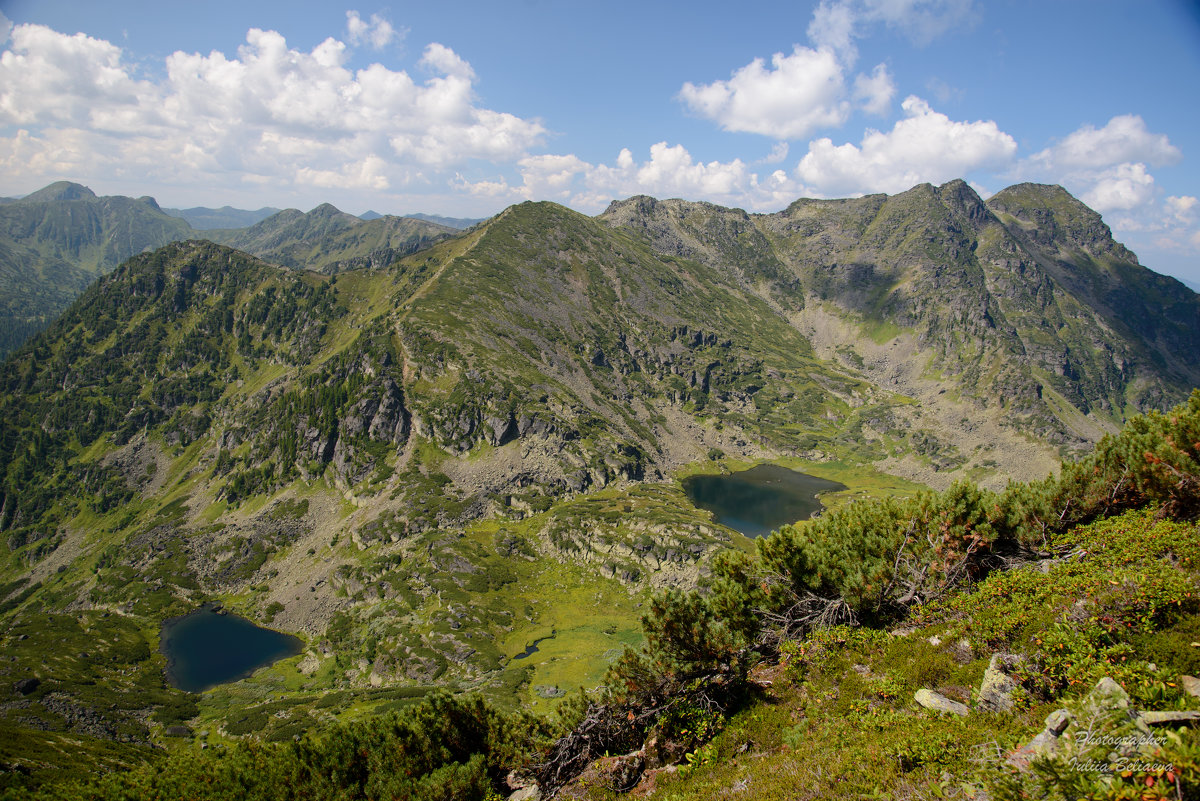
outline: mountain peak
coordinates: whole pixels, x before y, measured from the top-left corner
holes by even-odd
[[[308,215],[312,217],[330,218],[353,215],[347,215],[330,203],[322,203],[310,211]]]
[[[67,181],[60,181],[51,184],[23,198],[27,202],[49,202],[93,199],[97,197],[91,189],[83,185]]]
[[[936,188],[935,192],[941,199],[943,204],[954,213],[967,218],[976,228],[986,220],[994,220],[987,206],[977,192],[965,181],[961,179],[955,179]]]
[[[1108,255],[1134,264],[1138,263],[1136,255],[1113,239],[1111,230],[1104,222],[1100,215],[1059,185],[1021,183],[1004,189],[992,196],[985,205],[995,213],[1015,219],[1025,231],[1025,235],[1044,246],[1054,243],[1055,247],[1066,245],[1095,256]]]

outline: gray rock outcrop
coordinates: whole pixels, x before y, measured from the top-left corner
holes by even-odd
[[[914,695],[914,700],[922,707],[939,712],[965,716],[969,715],[970,710],[967,706],[928,689],[920,689]]]

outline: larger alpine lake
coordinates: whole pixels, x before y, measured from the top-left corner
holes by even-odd
[[[697,507],[713,512],[717,521],[750,537],[762,537],[783,525],[810,518],[823,507],[818,497],[819,493],[848,489],[845,485],[770,464],[762,464],[748,470],[727,475],[694,475],[683,480],[683,487],[688,497]]]
[[[231,614],[223,614],[206,605],[187,615],[166,621],[161,630],[160,648],[168,660],[167,677],[172,686],[188,692],[197,692],[250,675],[257,669],[301,652],[304,644],[299,638],[257,626],[250,621]]]

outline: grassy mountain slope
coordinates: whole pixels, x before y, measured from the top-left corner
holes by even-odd
[[[0,208],[0,355],[6,354],[55,319],[88,284],[132,255],[190,235],[192,229],[184,222],[164,214],[151,198],[100,197],[78,184],[59,182]]]
[[[992,494],[967,483],[893,504],[857,503],[760,540],[755,554],[719,560],[705,592],[666,592],[654,598],[642,620],[647,644],[624,652],[599,687],[567,699],[548,719],[500,713],[476,697],[434,697],[413,708],[349,723],[327,720],[293,740],[238,743],[205,751],[183,745],[126,770],[86,782],[61,779],[35,796],[101,799],[497,798],[516,787],[541,789],[534,797],[612,799],[621,797],[790,799],[807,798],[1184,799],[1200,789],[1200,706],[1197,585],[1200,553],[1195,531],[1200,505],[1200,391],[1168,414],[1139,417],[1058,477]],[[903,591],[905,577],[931,577],[947,591],[870,618],[813,615],[815,602],[862,611]],[[858,593],[856,555],[886,565],[884,591]],[[251,714],[287,714],[288,706],[264,701]],[[933,691],[941,695],[942,712],[926,707]],[[890,516],[896,537],[879,531]]]
[[[400,257],[424,248],[453,233],[455,229],[410,218],[386,216],[367,221],[339,211],[330,204],[323,204],[306,213],[293,209],[278,212],[246,228],[204,231],[201,235],[210,240],[236,248],[284,266],[330,273],[359,268],[385,266]]]
[[[549,203],[522,203],[470,230],[409,253],[397,217],[364,222],[330,208],[280,214],[238,234],[266,254],[262,260],[211,242],[183,241],[133,258],[89,288],[52,327],[0,366],[0,527],[8,550],[0,566],[0,618],[13,658],[0,667],[16,693],[0,711],[0,760],[43,777],[55,770],[142,759],[181,721],[212,744],[245,735],[284,741],[311,727],[410,705],[435,686],[479,690],[499,704],[544,707],[571,687],[596,685],[624,646],[642,642],[636,610],[659,587],[694,587],[720,551],[747,550],[748,542],[690,506],[676,480],[682,471],[717,471],[761,459],[784,460],[873,495],[910,494],[917,487],[869,467],[905,468],[909,476],[978,476],[994,483],[1051,468],[1053,448],[998,418],[1015,411],[1049,437],[1093,435],[1111,419],[1070,404],[1069,393],[1115,407],[1114,385],[1134,404],[1181,392],[1180,375],[1141,367],[1152,346],[1102,327],[1097,334],[1132,361],[1120,384],[1080,355],[1056,385],[1034,344],[1051,353],[1089,311],[1050,277],[1001,292],[992,253],[1014,245],[1003,222],[955,185],[850,201],[805,201],[768,218],[701,204],[633,198],[596,220]],[[192,699],[165,686],[155,645],[162,620],[210,600],[304,637],[304,654]],[[1155,339],[1188,336],[1187,298]],[[1047,301],[1045,332],[1024,304],[1030,293]],[[847,247],[858,261],[833,261]]]
[[[27,637],[7,675],[38,678],[44,692],[4,718],[8,759],[38,771],[64,767],[58,749],[71,737],[84,743],[71,758],[80,764],[135,756],[164,737],[165,725],[198,710],[161,683],[162,658],[152,648],[160,621],[208,598],[306,636],[306,654],[199,699],[198,718],[214,738],[251,732],[282,737],[329,716],[411,701],[431,683],[479,687],[497,698],[540,703],[580,683],[595,682],[622,644],[638,642],[634,608],[654,586],[694,583],[701,561],[737,538],[686,503],[678,486],[608,486],[702,459],[718,444],[744,454],[769,454],[733,423],[754,414],[751,397],[764,394],[764,442],[804,444],[803,437],[835,438],[839,428],[826,413],[854,415],[871,393],[862,383],[811,358],[803,340],[699,264],[659,258],[643,245],[563,208],[534,203],[382,270],[357,270],[333,277],[281,268],[210,242],[183,242],[137,257],[89,289],[53,327],[5,363],[0,438],[5,468],[0,515],[7,551],[9,630],[80,628],[79,637],[130,638],[130,647],[106,662],[116,674],[140,677],[119,704],[85,679],[93,650],[84,646],[42,664],[57,638]],[[264,700],[282,693],[289,701],[279,714],[258,714]],[[539,654],[521,663],[513,658],[539,639]],[[713,324],[750,331],[718,339]]]

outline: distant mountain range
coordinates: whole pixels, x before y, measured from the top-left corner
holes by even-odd
[[[328,221],[327,206],[317,208],[310,223],[296,222],[303,212],[270,208],[248,211],[225,206],[221,208],[161,209],[153,198],[99,197],[82,185],[60,181],[25,197],[0,199],[0,358],[53,321],[88,284],[134,254],[180,240],[200,237],[228,243],[288,266],[299,266],[310,256],[329,271],[384,262],[479,221],[419,216],[411,218],[386,217],[387,222],[367,227],[330,244],[328,253],[317,254],[298,243],[319,239]],[[333,226],[343,233],[361,219],[339,213],[341,222]],[[237,233],[274,217],[280,217],[251,232]],[[283,226],[292,226],[285,234],[271,233]],[[286,240],[287,246],[273,247],[270,242]]]
[[[429,246],[456,233],[456,229],[413,218],[382,216],[368,221],[340,211],[329,204],[323,204],[307,213],[292,209],[284,210],[246,228],[202,231],[198,235],[215,242],[227,245],[287,267],[332,273],[365,267],[383,267],[403,256]]]
[[[91,282],[133,255],[194,234],[187,222],[166,215],[152,198],[98,197],[84,186],[61,181],[25,197],[0,205],[0,357],[52,322]]]
[[[271,207],[264,207],[254,211],[238,209],[228,206],[224,206],[218,209],[199,207],[184,209],[163,208],[165,214],[183,219],[195,230],[214,229],[231,229],[248,227],[282,210]]]
[[[413,219],[417,219],[460,230],[464,230],[482,222],[488,218],[457,218],[419,213],[411,214],[405,216]]]

